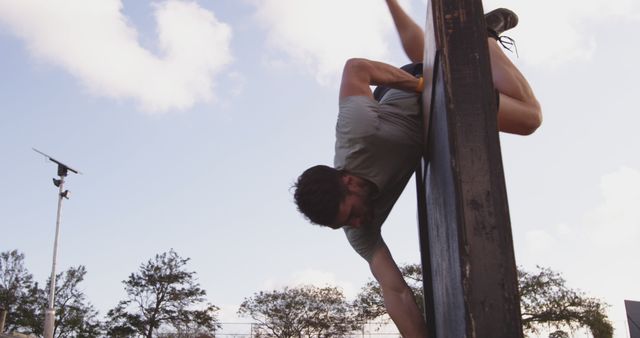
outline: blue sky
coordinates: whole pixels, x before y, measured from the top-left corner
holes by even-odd
[[[103,314],[125,295],[120,282],[152,256],[173,248],[190,262],[212,303],[222,307],[222,321],[235,321],[235,307],[254,292],[297,283],[338,284],[352,297],[369,277],[368,267],[349,247],[341,233],[307,225],[295,210],[289,188],[299,173],[310,165],[332,163],[339,69],[349,57],[366,57],[399,65],[405,62],[383,1],[360,0],[124,1],[67,1],[62,5],[39,0],[19,1],[0,0],[0,117],[1,191],[0,250],[18,249],[26,254],[27,267],[41,283],[49,276],[55,223],[56,189],[51,183],[56,167],[31,150],[33,146],[80,169],[85,175],[73,175],[67,180],[72,199],[64,201],[58,270],[82,264],[89,270],[84,286],[89,299]],[[635,60],[640,51],[634,41],[640,19],[640,5],[631,1],[540,1],[529,3],[492,0],[483,2],[486,10],[501,6],[514,8],[522,22],[510,35],[518,42],[519,57],[512,58],[529,80],[543,106],[544,124],[532,137],[501,135],[517,261],[526,268],[544,265],[564,273],[569,285],[606,300],[617,329],[615,337],[626,337],[623,299],[640,300],[640,274],[636,258],[640,255],[640,169],[637,100],[640,72]],[[412,181],[382,231],[398,263],[419,262]],[[420,24],[427,7],[422,0],[402,2]]]

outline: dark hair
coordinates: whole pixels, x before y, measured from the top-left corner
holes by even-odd
[[[340,203],[346,194],[346,189],[341,181],[342,172],[334,168],[323,165],[318,165],[308,169],[301,174],[294,185],[295,189],[294,198],[299,211],[306,216],[307,219],[313,223],[321,225],[331,225],[336,219],[338,212]]]

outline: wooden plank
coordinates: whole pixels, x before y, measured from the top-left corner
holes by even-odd
[[[430,257],[429,244],[429,236],[427,223],[426,194],[425,174],[427,162],[423,159],[417,169],[416,174],[417,204],[418,202],[418,223],[420,251],[423,282],[423,299],[425,318],[427,323],[428,337],[435,337],[435,311],[433,297],[432,277],[431,273],[432,269]]]
[[[425,160],[419,173],[419,181],[426,186],[418,191],[422,261],[425,270],[425,300],[428,324],[435,332],[431,337],[522,337],[517,277],[497,126],[495,94],[492,83],[482,2],[473,0],[431,0],[428,6],[427,38],[425,58],[425,74],[430,74],[432,86],[427,88],[423,97],[423,112],[425,116]]]

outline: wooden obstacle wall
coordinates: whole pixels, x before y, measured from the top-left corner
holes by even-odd
[[[523,338],[517,283],[517,275],[497,125],[496,95],[492,82],[486,28],[481,1],[467,0],[430,0],[428,4],[424,69],[426,87],[423,96],[423,114],[425,118],[425,155],[417,174],[419,230],[425,293],[425,314],[431,337]]]

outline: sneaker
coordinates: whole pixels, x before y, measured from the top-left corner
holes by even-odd
[[[499,8],[485,14],[485,19],[490,36],[498,40],[500,35],[504,32],[510,29],[515,27],[518,23],[518,17],[513,11],[503,8]]]
[[[498,8],[484,15],[487,26],[488,35],[497,41],[506,49],[513,52],[514,48],[517,56],[518,54],[514,39],[506,36],[501,36],[502,33],[514,27],[518,24],[518,16],[513,11],[503,8]]]

